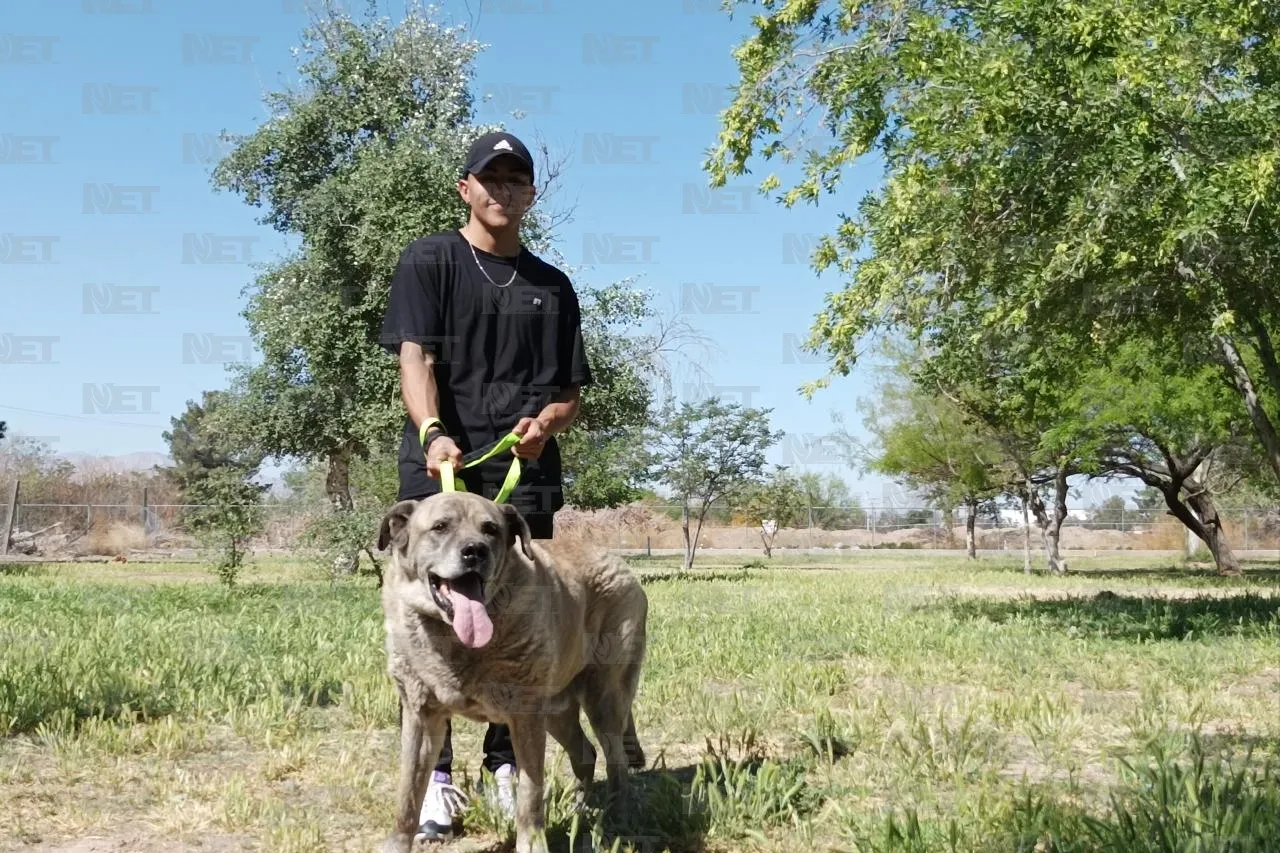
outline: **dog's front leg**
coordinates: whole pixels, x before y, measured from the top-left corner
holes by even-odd
[[[518,775],[516,805],[516,853],[548,853],[545,833],[544,792],[544,759],[547,733],[545,719],[541,713],[517,713],[512,716],[509,726],[515,755]]]
[[[435,714],[425,715],[419,708],[410,708],[402,698],[401,717],[401,748],[395,831],[385,842],[384,853],[410,853],[419,825],[420,813],[430,771],[434,766],[443,745],[447,717]]]

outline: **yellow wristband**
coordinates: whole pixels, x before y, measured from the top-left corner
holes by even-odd
[[[435,417],[429,417],[423,421],[419,429],[419,435],[420,443],[423,447],[425,454],[426,444],[426,436],[429,429],[434,425],[439,425],[443,431],[444,426],[443,421]]]

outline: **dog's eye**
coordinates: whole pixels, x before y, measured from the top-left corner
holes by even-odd
[[[481,532],[487,536],[497,536],[499,531],[497,524],[487,521],[481,524]]]
[[[440,519],[433,524],[431,530],[438,533],[446,531],[449,525],[448,521],[444,519]]]

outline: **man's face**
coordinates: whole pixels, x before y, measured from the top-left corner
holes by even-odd
[[[517,158],[503,155],[490,162],[477,174],[468,174],[458,185],[459,193],[477,218],[490,228],[502,228],[517,224],[532,205],[535,194],[530,175]]]

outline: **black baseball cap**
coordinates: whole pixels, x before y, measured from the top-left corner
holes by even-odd
[[[514,135],[504,132],[493,132],[481,136],[472,143],[467,154],[463,170],[463,176],[480,172],[484,167],[499,156],[507,155],[514,156],[526,167],[532,181],[534,174],[534,166],[532,157],[526,146]]]

